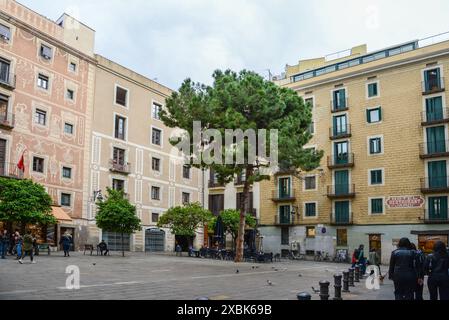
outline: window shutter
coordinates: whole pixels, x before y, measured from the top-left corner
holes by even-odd
[[[367,118],[367,122],[370,123],[371,123],[370,111],[368,108],[366,111]]]
[[[382,121],[382,111],[381,107],[378,108],[379,116],[379,121]]]

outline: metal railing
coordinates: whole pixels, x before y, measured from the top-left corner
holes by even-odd
[[[425,94],[430,94],[440,92],[445,90],[444,79],[444,77],[441,77],[437,78],[432,78],[422,82],[422,93]]]
[[[128,174],[131,172],[131,164],[129,163],[124,163],[126,162],[121,163],[121,162],[114,159],[110,159],[109,163],[110,167],[110,171],[121,173]]]
[[[353,223],[353,214],[350,212],[349,212],[342,214],[337,214],[334,212],[332,213],[331,214],[331,224],[334,225],[341,225],[339,226],[348,225],[352,225]]]
[[[433,157],[446,154],[449,153],[449,141],[447,140],[440,140],[442,141],[438,141],[423,143],[419,144],[420,150],[420,156],[421,158],[426,157]]]
[[[351,197],[355,195],[355,184],[337,184],[333,185],[328,185],[327,188],[327,196],[330,197]]]
[[[209,180],[208,185],[209,188],[211,188],[224,187],[224,184],[219,182],[220,181],[214,180]]]
[[[449,223],[449,215],[448,217],[449,208],[445,208],[445,212],[441,212],[437,214],[434,212],[431,213],[430,210],[426,209],[424,211],[424,222],[429,224],[448,223]]]
[[[0,112],[0,125],[1,127],[10,129],[14,128],[15,124],[15,115],[12,113],[11,112],[3,113]]]
[[[329,168],[348,167],[353,166],[354,164],[354,157],[355,159],[354,153],[346,153],[348,154],[329,156],[327,158],[327,163]]]
[[[13,163],[0,163],[0,176],[3,177],[18,179],[23,179],[24,176],[24,172],[17,167],[17,164]]]
[[[444,122],[448,122],[449,120],[449,108],[442,108],[441,111],[428,112],[426,111],[421,112],[421,121],[423,125],[427,125],[439,123]]]
[[[275,217],[275,222],[274,220],[275,225],[294,225],[296,222],[297,224],[297,217],[294,215],[282,216],[278,214]]]
[[[436,192],[449,190],[449,177],[445,176],[440,176],[442,177],[429,177],[421,178],[420,181],[421,186],[421,190],[423,193],[430,192]]]
[[[346,97],[347,98],[342,99],[344,98],[336,99],[338,100],[332,99],[330,102],[331,108],[331,112],[335,112],[344,111],[348,109],[349,107],[348,98]]]
[[[273,190],[272,193],[272,200],[275,201],[288,201],[296,199],[296,195],[295,190],[291,190],[288,192],[281,192],[278,190]]]
[[[349,124],[344,125],[346,126],[340,126],[334,127],[334,126],[329,128],[329,136],[331,140],[348,137],[352,136],[351,135],[351,125]]]

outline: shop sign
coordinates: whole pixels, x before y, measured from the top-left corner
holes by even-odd
[[[392,209],[407,208],[420,208],[423,206],[424,202],[424,198],[422,196],[416,195],[418,196],[390,196],[386,201],[387,206]]]

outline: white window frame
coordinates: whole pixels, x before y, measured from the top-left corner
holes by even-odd
[[[303,213],[302,215],[303,219],[317,219],[319,217],[318,206],[318,201],[305,201],[303,204]],[[313,216],[306,216],[306,205],[308,204],[315,204],[315,215]]]
[[[317,175],[315,174],[308,174],[310,175],[305,175],[303,182],[303,190],[304,192],[308,192],[317,191],[318,189],[318,182]],[[309,177],[314,177],[315,179],[315,188],[313,189],[306,189],[306,178],[311,178]]]
[[[64,180],[69,181],[73,181],[74,179],[74,170],[73,166],[64,164],[61,164],[61,179]],[[63,174],[64,168],[67,168],[71,170],[71,178],[64,177]]]
[[[384,186],[385,184],[385,169],[383,168],[371,168],[373,169],[368,169],[368,186],[376,187],[380,186]],[[374,171],[379,171],[380,169],[382,176],[382,184],[372,184],[371,177],[371,172]]]
[[[153,114],[153,108],[155,104],[160,106],[161,108],[161,112],[164,108],[164,104],[156,100],[152,99],[151,102],[151,119],[155,120],[156,121],[162,122],[162,120],[154,117]]]
[[[44,156],[39,154],[33,153],[32,152],[30,159],[31,159],[30,163],[30,167],[29,172],[30,172],[35,175],[47,176],[48,162],[48,156]],[[34,171],[33,169],[34,159],[35,157],[38,158],[44,159],[43,172]]]
[[[113,112],[113,128],[112,135],[113,139],[117,142],[118,141],[128,141],[128,134],[129,122],[128,117],[124,115],[119,113]],[[116,138],[115,135],[115,129],[116,118],[117,116],[125,119],[126,120],[125,131],[124,135],[125,135],[124,139]]]
[[[35,81],[36,88],[44,92],[51,92],[51,85],[52,81],[51,76],[43,72],[39,71],[38,70],[36,77],[36,83]],[[47,83],[48,87],[46,88],[39,86],[38,82],[40,77],[41,76],[46,77],[47,79]]]
[[[52,64],[55,59],[56,51],[56,47],[55,47],[44,41],[40,40],[38,40],[37,52],[37,56],[39,60],[39,61],[44,62],[50,64]],[[52,54],[51,59],[46,59],[42,56],[41,55],[41,47],[44,46],[45,46],[51,49]]]
[[[373,216],[382,216],[386,214],[385,197],[386,196],[375,196],[371,197],[368,197],[368,215]],[[383,211],[382,213],[372,213],[372,207],[371,200],[373,200],[374,199],[382,199]]]
[[[155,183],[150,183],[149,186],[149,198],[150,202],[162,203],[163,199],[163,192],[164,188],[162,185]],[[154,187],[158,187],[159,189],[159,200],[155,199],[152,198],[152,188]]]
[[[59,198],[58,201],[60,206],[64,208],[73,208],[74,200],[74,194],[73,192],[69,192],[64,190],[59,190],[58,193]],[[70,195],[70,204],[69,206],[65,205],[62,204],[62,194],[65,194]]]
[[[367,155],[371,157],[379,156],[384,155],[385,149],[384,138],[383,133],[382,135],[378,135],[370,136],[367,137]],[[370,152],[370,139],[380,138],[381,140],[381,152],[372,154]]]
[[[163,149],[164,144],[163,141],[164,133],[162,128],[152,125],[151,126],[150,143],[153,146]],[[153,129],[159,130],[160,132],[160,145],[154,144],[153,143],[153,138],[152,140],[153,134]]]
[[[379,98],[381,97],[380,88],[380,82],[377,78],[377,80],[367,81],[365,86],[366,92],[366,100],[370,100]],[[369,85],[371,85],[372,84],[377,84],[377,95],[372,97],[369,97]]]
[[[374,125],[378,125],[382,123],[384,118],[384,116],[381,105],[373,107],[370,107],[366,108],[365,117],[365,121],[369,126]],[[367,112],[369,112],[376,109],[380,109],[381,111],[381,117],[380,121],[376,122],[368,122],[367,116]]]

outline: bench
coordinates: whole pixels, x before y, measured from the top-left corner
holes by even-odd
[[[84,251],[83,255],[85,255],[86,251],[90,251],[90,255],[92,256],[94,248],[95,247],[91,244],[85,244],[84,247]]]
[[[35,252],[36,250],[35,255],[39,256],[40,251],[42,251],[46,250],[49,256],[50,254],[50,244],[38,244],[36,247]]]

